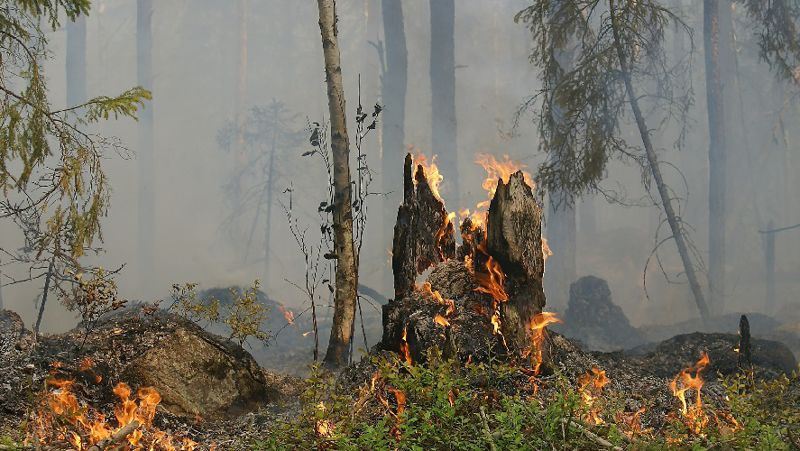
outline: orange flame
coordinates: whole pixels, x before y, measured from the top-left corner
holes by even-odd
[[[504,288],[505,280],[505,274],[497,261],[493,257],[489,256],[486,263],[487,273],[476,273],[476,279],[478,283],[476,291],[488,294],[496,301],[500,302],[504,302],[508,300],[508,295]]]
[[[415,172],[418,166],[421,166],[425,174],[432,192],[436,198],[442,201],[443,200],[439,192],[439,187],[442,182],[444,177],[440,172],[437,164],[436,163],[436,155],[433,155],[429,163],[426,156],[418,151],[413,157],[413,162],[412,166]]]
[[[434,318],[434,323],[440,325],[444,327],[448,327],[450,324],[448,320],[443,316],[439,314],[436,314]]]
[[[604,420],[600,416],[600,409],[595,406],[595,402],[601,393],[603,388],[611,381],[606,375],[605,370],[601,370],[595,366],[585,374],[579,377],[578,381],[579,385],[579,390],[583,403],[587,410],[585,421],[591,424],[599,425],[604,424]]]
[[[30,433],[26,441],[49,445],[67,442],[76,450],[83,451],[111,437],[125,427],[135,421],[136,427],[124,438],[129,446],[135,449],[168,450],[193,450],[198,445],[187,437],[177,441],[170,435],[151,426],[157,407],[161,400],[160,394],[152,387],[143,387],[138,390],[135,399],[131,399],[131,389],[126,383],[118,383],[112,391],[120,398],[120,403],[113,409],[117,425],[112,427],[103,414],[80,402],[72,391],[75,381],[70,379],[50,378],[45,385],[56,388],[47,393],[33,425],[34,431]],[[85,371],[93,366],[91,359],[84,359],[78,367]]]
[[[487,177],[483,181],[482,186],[488,195],[488,200],[480,202],[477,207],[480,209],[487,209],[494,195],[500,178],[507,183],[511,175],[516,172],[522,170],[525,182],[533,189],[535,189],[535,184],[529,172],[523,170],[527,166],[511,160],[508,155],[504,155],[503,161],[498,161],[493,155],[487,154],[477,154],[475,162],[484,168],[487,173]]]
[[[400,345],[400,352],[403,359],[408,365],[413,365],[413,360],[411,355],[409,346],[407,340],[407,329],[408,328],[404,327],[402,337],[402,341]]]
[[[543,347],[546,337],[546,325],[563,322],[555,316],[557,315],[552,312],[542,312],[535,315],[530,324],[531,338],[531,365],[534,378],[540,373],[541,366],[543,362]]]
[[[284,317],[287,322],[287,324],[292,325],[294,324],[295,317],[293,312],[285,307],[284,305],[280,304],[278,304],[278,308],[281,313],[282,313]]]
[[[681,403],[681,407],[680,411],[685,420],[686,425],[694,434],[701,434],[709,420],[704,410],[701,395],[701,388],[705,384],[700,374],[710,362],[710,360],[706,352],[702,352],[700,358],[694,366],[683,369],[670,383],[669,386],[673,394]],[[689,405],[686,398],[686,392],[693,389],[695,393],[695,400],[693,404]]]

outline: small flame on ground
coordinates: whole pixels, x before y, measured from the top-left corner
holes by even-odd
[[[448,320],[443,316],[440,314],[436,314],[434,319],[434,323],[440,325],[444,327],[448,327],[450,324]]]
[[[710,360],[706,352],[702,352],[699,360],[692,366],[684,369],[670,382],[669,386],[673,394],[681,403],[681,407],[680,412],[684,419],[687,426],[694,434],[701,434],[708,423],[709,419],[704,410],[701,395],[701,390],[704,382],[700,374],[710,362]],[[695,400],[691,405],[687,402],[686,392],[693,389],[695,393]]]
[[[530,324],[531,338],[531,348],[530,352],[533,377],[537,377],[540,372],[543,361],[543,347],[546,337],[546,327],[550,324],[559,323],[563,322],[552,312],[542,312],[535,315]]]
[[[33,426],[34,431],[29,434],[28,442],[39,444],[69,443],[74,449],[81,451],[110,438],[128,425],[135,425],[131,432],[123,438],[129,446],[135,449],[168,450],[193,450],[198,444],[187,438],[178,440],[169,434],[152,427],[157,407],[161,400],[160,394],[153,387],[142,387],[136,393],[135,398],[131,398],[132,390],[126,383],[118,383],[112,390],[120,400],[114,410],[116,426],[108,422],[103,414],[80,402],[72,390],[75,384],[74,380],[51,377],[45,385],[56,388],[47,393],[43,403],[37,412]],[[82,372],[92,368],[94,364],[90,359],[85,359],[78,364]]]
[[[604,424],[604,420],[600,417],[600,409],[595,404],[603,389],[610,381],[606,374],[605,370],[601,370],[595,366],[585,374],[578,378],[579,390],[583,403],[587,410],[585,421],[591,424],[599,425]]]

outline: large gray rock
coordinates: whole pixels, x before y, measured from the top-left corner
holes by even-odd
[[[620,307],[613,303],[610,290],[605,280],[592,276],[585,276],[571,284],[569,303],[564,315],[563,324],[553,328],[568,337],[580,341],[585,349],[590,350],[607,352],[629,348],[644,343],[638,330],[631,326],[628,319]]]

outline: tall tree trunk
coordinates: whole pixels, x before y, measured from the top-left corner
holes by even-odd
[[[658,158],[650,138],[650,133],[641,110],[637,96],[632,83],[631,74],[625,52],[620,42],[620,35],[619,26],[616,15],[615,0],[609,0],[613,37],[616,51],[627,94],[643,144],[650,169],[657,187],[665,214],[676,244],[677,249],[683,264],[686,275],[697,306],[703,320],[707,321],[709,317],[709,311],[692,263],[682,228],[675,213],[669,191],[664,181],[660,170]]]
[[[234,118],[236,133],[234,142],[235,174],[240,175],[247,162],[244,138],[245,132],[244,127],[245,107],[247,92],[248,35],[247,26],[248,6],[248,0],[238,0],[237,5],[238,29],[239,33],[237,45],[238,56],[236,78],[236,91],[234,101]],[[241,181],[237,178],[234,182],[234,209],[239,210],[241,201]]]
[[[155,260],[154,251],[155,225],[154,215],[155,203],[155,165],[153,125],[153,101],[139,113],[139,132],[137,157],[138,163],[138,226],[139,276],[143,287],[152,282],[156,273],[154,269]],[[137,77],[139,85],[154,92],[152,72],[152,28],[153,0],[137,0]]]
[[[725,138],[724,103],[721,69],[720,35],[720,9],[719,0],[704,0],[704,34],[705,68],[709,137],[709,266],[709,296],[711,308],[717,313],[721,313],[724,305],[725,285],[725,247],[726,225],[726,161]]]
[[[382,0],[381,8],[382,12],[385,56],[385,64],[381,79],[381,96],[384,107],[382,126],[382,150],[381,166],[382,192],[387,195],[382,196],[382,222],[381,249],[388,249],[391,245],[393,221],[397,206],[401,203],[403,180],[397,168],[402,167],[406,152],[405,143],[404,125],[406,102],[408,61],[402,4],[402,0]],[[385,291],[393,286],[391,270],[386,266],[382,286]]]
[[[346,124],[345,104],[336,21],[336,0],[318,0],[319,20],[323,47],[331,129],[331,147],[333,156],[334,200],[333,220],[334,238],[334,252],[337,260],[335,277],[336,281],[334,313],[331,334],[324,362],[328,366],[334,368],[344,366],[347,362],[349,345],[352,338],[352,325],[354,321],[358,282],[357,263],[353,242],[352,191],[349,162],[349,141]]]
[[[66,25],[66,45],[67,49],[66,62],[66,84],[67,89],[66,98],[68,107],[75,106],[86,102],[87,98],[86,65],[86,15],[80,15],[74,21],[68,21]]]
[[[276,106],[274,113],[273,124],[276,124],[273,131],[268,167],[267,176],[266,199],[265,226],[265,237],[264,256],[265,260],[264,269],[264,286],[268,287],[270,272],[270,256],[272,213],[272,209],[274,200],[273,196],[275,173],[275,161],[277,133],[277,126],[279,119],[279,111]]]
[[[430,52],[430,72],[432,115],[431,120],[432,132],[431,153],[438,155],[441,168],[446,178],[445,194],[451,205],[457,208],[460,204],[457,137],[455,99],[455,71],[454,46],[455,4],[454,0],[430,0],[431,47]]]

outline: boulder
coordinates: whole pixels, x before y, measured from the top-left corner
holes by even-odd
[[[609,352],[633,347],[642,344],[644,340],[638,330],[630,325],[629,321],[621,308],[612,301],[611,292],[605,280],[592,276],[585,276],[570,285],[570,296],[568,306],[565,312],[563,324],[553,328],[565,335],[582,343],[583,347],[588,350]]]
[[[28,348],[32,339],[32,334],[26,328],[20,316],[15,312],[8,310],[0,310],[0,357],[14,351],[23,350]]]
[[[58,362],[59,377],[74,379],[81,387],[80,391],[98,405],[116,402],[111,388],[119,382],[124,382],[135,388],[151,385],[162,395],[162,407],[174,415],[213,420],[231,418],[250,411],[277,399],[278,393],[267,381],[262,370],[252,356],[239,345],[204,330],[196,324],[170,313],[142,306],[132,306],[113,313],[102,319],[87,333],[81,328],[62,334],[41,336],[33,351],[25,354],[4,377],[29,372],[35,383],[31,387],[39,386],[39,382],[53,370],[53,363]],[[84,362],[91,362],[89,370]]]
[[[189,327],[181,327],[130,363],[123,374],[125,380],[136,380],[142,385],[154,387],[162,395],[162,405],[174,414],[207,418],[232,417],[254,410],[275,396],[269,389],[259,366],[245,350],[229,341],[224,341]]]

